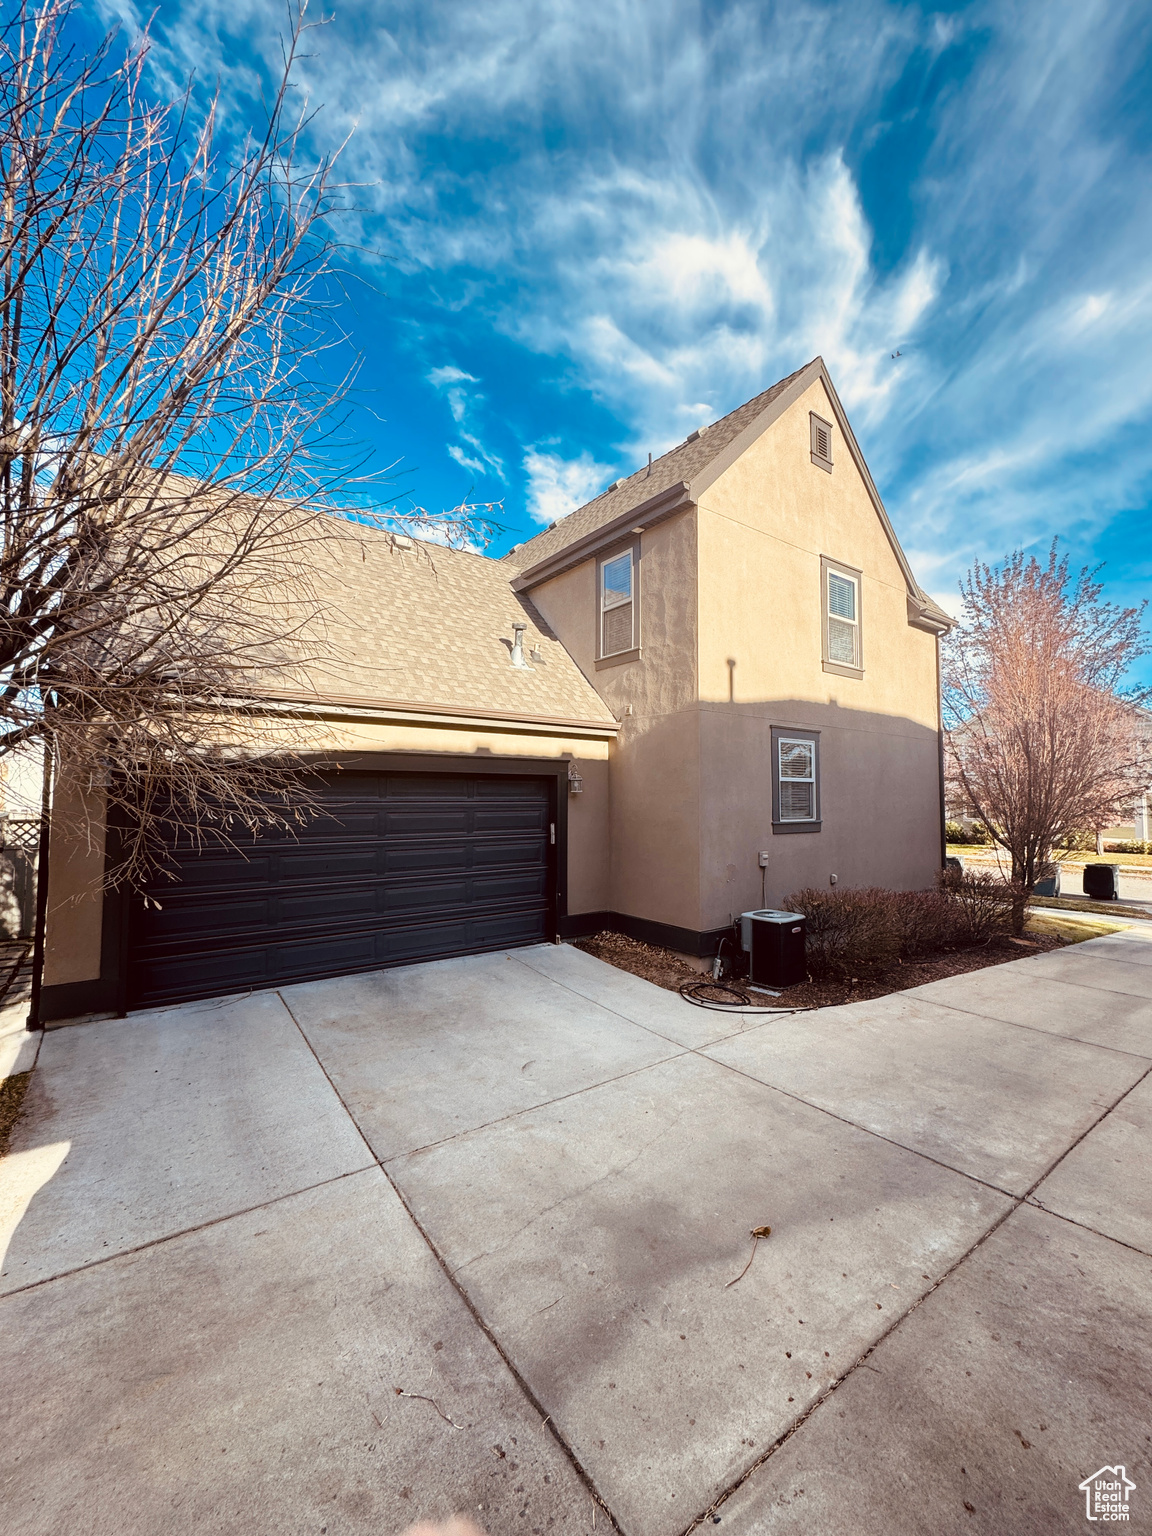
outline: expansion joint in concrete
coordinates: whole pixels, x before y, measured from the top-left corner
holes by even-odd
[[[522,1393],[540,1417],[540,1429],[547,1427],[554,1442],[569,1462],[595,1507],[602,1512],[611,1529],[621,1536],[626,1535],[574,1450],[559,1430],[465,1289],[456,1279],[444,1256],[420,1220],[384,1162],[374,1153],[350,1108],[284,997],[277,991],[278,997],[336,1096],[395,1195],[450,1285],[459,1297],[477,1326],[488,1340]]]
[[[1043,1213],[1141,1255],[1144,1251],[1107,1234],[1096,1232],[1083,1224],[1049,1211],[1032,1197],[1038,1187],[1152,1072],[1151,1066],[1100,1113],[1096,1119],[1060,1153],[1023,1194],[1014,1195],[1002,1190],[1013,1202],[922,1294],[885,1329],[848,1369],[841,1373],[797,1419],[699,1515],[683,1529],[680,1536],[689,1536],[711,1518],[721,1506],[782,1448],[835,1393],[842,1384],[859,1369],[877,1369],[868,1364],[870,1358],[906,1321],[914,1312],[980,1250],[995,1233],[1026,1203]]]

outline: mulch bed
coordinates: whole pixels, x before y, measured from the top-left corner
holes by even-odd
[[[881,997],[947,977],[1065,947],[1067,941],[1055,935],[1039,935],[1025,939],[1006,939],[976,948],[944,951],[896,966],[879,976],[851,981],[809,981],[781,992],[778,1005],[753,993],[755,1000],[769,1006],[824,1007]],[[575,942],[575,946],[609,963],[673,992],[684,980],[702,980],[701,973],[675,952],[646,944],[608,930]]]

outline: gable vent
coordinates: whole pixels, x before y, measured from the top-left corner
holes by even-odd
[[[832,467],[832,424],[812,413],[810,417],[811,432],[810,445],[812,462],[820,467],[830,471]]]

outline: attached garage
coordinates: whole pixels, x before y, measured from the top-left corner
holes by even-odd
[[[262,835],[245,846],[173,844],[169,867],[130,892],[113,879],[130,804],[58,769],[53,795],[42,989],[34,1006],[42,1023],[110,1014],[538,942],[600,926],[608,903],[608,757],[618,720],[531,605],[513,593],[503,563],[463,551],[396,543],[380,532],[334,519],[332,541],[316,550],[315,594],[328,604],[324,643],[300,670],[259,677],[259,689],[221,709],[219,731],[225,741],[233,718],[256,722],[264,748],[282,738],[312,769],[322,812],[291,834]]]
[[[265,836],[246,846],[176,844],[171,851],[175,881],[159,876],[134,895],[129,906],[127,1007],[138,1008],[548,940],[555,936],[559,890],[555,840],[557,775],[339,771],[325,775],[315,794],[322,810],[294,835]]]

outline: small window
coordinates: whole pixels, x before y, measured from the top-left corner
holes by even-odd
[[[772,818],[774,832],[820,831],[819,758],[819,733],[785,728],[773,727],[771,732],[773,757],[772,786],[773,795]]]
[[[823,558],[821,563],[822,593],[823,662],[825,670],[858,677],[862,675],[861,611],[861,572]]]
[[[634,576],[634,550],[630,550],[606,560],[601,564],[600,599],[600,655],[604,658],[630,652],[636,648],[636,638]]]
[[[828,471],[832,470],[832,424],[821,418],[814,413],[810,413],[811,441],[811,457],[813,463]]]
[[[815,750],[812,741],[781,736],[778,742],[780,793],[780,820],[786,822],[815,821]]]

